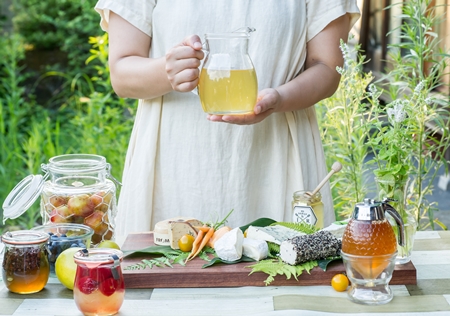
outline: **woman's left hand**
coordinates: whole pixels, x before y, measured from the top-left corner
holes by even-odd
[[[263,120],[278,109],[281,103],[281,97],[278,91],[272,88],[268,88],[260,91],[258,95],[257,101],[254,108],[252,113],[245,114],[239,115],[216,115],[210,114],[206,117],[209,121],[218,122],[222,122],[241,125],[249,125],[261,122]]]

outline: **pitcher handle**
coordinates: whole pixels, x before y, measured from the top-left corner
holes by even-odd
[[[395,209],[395,208],[388,203],[383,201],[384,209],[385,211],[393,217],[399,228],[398,243],[401,246],[405,246],[405,233],[404,224],[402,219],[400,215]]]

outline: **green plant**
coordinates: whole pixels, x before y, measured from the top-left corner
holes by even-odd
[[[377,125],[378,133],[371,141],[371,145],[378,154],[374,157],[379,169],[374,172],[378,176],[395,178],[400,183],[408,179],[404,193],[406,199],[407,207],[403,216],[405,220],[408,215],[413,218],[421,230],[429,226],[433,229],[435,223],[446,230],[446,226],[435,217],[434,212],[438,208],[432,203],[428,202],[427,197],[433,193],[433,181],[437,174],[439,168],[448,168],[448,163],[443,155],[450,147],[449,114],[448,110],[450,105],[448,98],[441,98],[432,92],[441,84],[441,79],[448,64],[449,55],[438,48],[439,42],[438,34],[432,31],[434,26],[441,21],[441,17],[436,15],[436,8],[431,5],[431,0],[410,0],[403,4],[401,17],[404,21],[399,28],[392,31],[400,34],[401,42],[389,45],[391,69],[386,76],[390,96],[393,101],[384,109],[378,110],[389,118],[390,124],[385,126]]]
[[[92,75],[82,72],[73,77],[56,71],[50,72],[47,76],[58,76],[66,82],[62,87],[67,98],[55,109],[46,109],[35,101],[25,88],[26,68],[19,66],[24,57],[24,41],[19,35],[0,38],[0,112],[0,160],[0,175],[5,179],[0,189],[0,204],[2,204],[8,193],[21,179],[30,174],[41,174],[40,165],[53,156],[70,153],[88,153],[103,155],[112,166],[113,177],[121,178],[126,150],[132,126],[133,108],[136,104],[136,100],[126,100],[117,98],[111,89],[107,61],[107,35],[90,38],[91,52],[85,68]],[[14,220],[7,220],[8,227],[30,228],[40,223],[39,205],[37,201],[25,214]],[[0,225],[0,232],[5,228]]]
[[[373,79],[372,74],[363,72],[364,56],[360,55],[356,61],[352,56],[359,53],[359,46],[351,48],[341,40],[341,49],[343,53],[345,64],[343,68],[338,67],[337,71],[341,74],[341,83],[333,96],[320,102],[316,107],[319,113],[318,117],[328,166],[332,165],[335,161],[339,161],[343,166],[341,171],[333,175],[331,185],[336,217],[348,217],[353,210],[355,202],[361,202],[368,192],[368,186],[365,181],[368,170],[365,163],[369,148],[366,141],[369,131],[367,124],[372,118],[372,108],[363,102],[367,98],[366,87]]]
[[[26,122],[35,114],[39,112],[34,103],[25,97],[25,90],[23,86],[26,76],[24,69],[20,64],[24,57],[24,45],[22,37],[18,35],[12,35],[4,34],[0,38],[0,162],[0,176],[2,179],[2,184],[0,187],[0,197],[6,197],[9,192],[28,172],[22,158],[23,154],[22,144],[26,141],[28,131]],[[22,218],[21,220],[24,225],[30,224],[29,218]],[[0,214],[3,215],[3,209],[1,209]],[[1,198],[0,202],[4,202]]]

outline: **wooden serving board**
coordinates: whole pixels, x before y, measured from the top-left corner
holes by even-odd
[[[216,264],[203,270],[202,267],[206,262],[200,258],[195,258],[184,266],[176,264],[172,268],[168,267],[161,268],[157,267],[138,270],[125,270],[126,267],[135,264],[148,257],[142,257],[133,256],[129,257],[125,257],[122,263],[122,269],[126,288],[175,288],[218,287],[263,286],[268,275],[261,272],[254,273],[249,275],[251,268],[246,268],[254,262],[243,262],[231,265],[223,264]],[[276,276],[274,281],[269,285],[274,286],[288,286],[329,285],[334,274],[346,272],[342,261],[336,261],[329,264],[325,272],[319,267],[315,267],[309,274],[305,272],[301,274],[297,281],[293,277],[288,280],[284,275]],[[416,270],[413,264],[410,262],[405,265],[396,265],[390,285],[402,285],[417,284],[417,279]],[[129,234],[121,249],[123,250],[139,250],[154,245],[153,240],[153,233],[149,233]]]

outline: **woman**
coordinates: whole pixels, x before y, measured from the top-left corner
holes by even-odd
[[[337,87],[340,79],[335,67],[344,63],[339,47],[340,38],[347,39],[349,30],[359,16],[355,0],[295,0],[277,1],[225,0],[217,1],[195,0],[100,0],[95,7],[102,17],[101,27],[109,33],[109,59],[113,88],[120,97],[140,99],[125,164],[117,225],[118,235],[151,230],[158,221],[178,216],[194,217],[203,221],[213,221],[221,218],[233,208],[228,224],[232,226],[244,225],[260,217],[268,217],[280,221],[292,221],[292,192],[303,189],[312,190],[327,173],[320,136],[313,105],[322,99],[332,95]],[[231,116],[205,115],[198,96],[190,92],[197,86],[199,74],[198,68],[204,55],[201,49],[201,36],[206,33],[218,33],[229,32],[245,26],[255,27],[249,42],[249,53],[257,73],[259,89],[258,99],[252,114]],[[328,225],[335,219],[329,186],[321,190],[325,207],[324,224]]]

